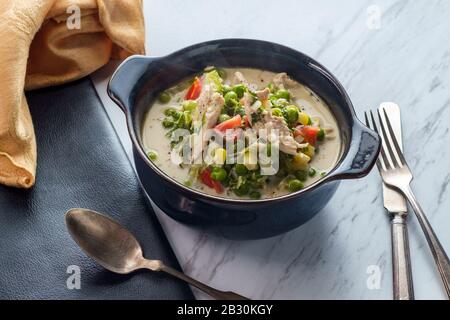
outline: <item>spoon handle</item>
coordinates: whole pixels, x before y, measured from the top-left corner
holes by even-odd
[[[190,284],[214,298],[220,300],[251,300],[247,298],[233,292],[228,291],[226,292],[215,289],[188,276],[168,266],[163,265],[160,267],[160,271],[163,271],[169,274]]]

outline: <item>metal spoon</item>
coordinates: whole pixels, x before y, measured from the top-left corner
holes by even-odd
[[[141,247],[135,237],[126,229],[112,219],[92,210],[76,208],[68,211],[65,216],[66,224],[70,234],[75,241],[87,255],[105,268],[113,272],[121,274],[127,274],[140,269],[148,269],[152,271],[162,271],[167,273],[192,285],[216,299],[227,300],[247,300],[249,299],[232,292],[226,292],[215,289],[204,284],[172,268],[167,266],[161,260],[148,260],[143,257],[143,253]]]

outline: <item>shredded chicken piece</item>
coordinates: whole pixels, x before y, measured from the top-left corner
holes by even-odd
[[[225,102],[224,98],[217,92],[212,95],[211,102],[211,103],[207,108],[206,107],[204,128],[209,129],[213,128],[217,122],[221,112],[221,108],[222,108]]]
[[[294,85],[295,85],[295,81],[292,80],[285,72],[277,74],[273,79],[273,83],[276,84],[274,85],[280,89],[285,89]]]
[[[221,94],[217,92],[214,92],[213,88],[209,85],[205,85],[202,89],[201,93],[197,100],[198,110],[197,117],[197,121],[202,121],[202,131],[201,148],[195,147],[194,152],[193,158],[196,159],[202,153],[206,146],[208,142],[210,137],[208,134],[207,130],[213,128],[217,122],[221,112],[222,107],[225,103],[225,101]]]
[[[266,100],[269,98],[270,90],[268,88],[264,88],[266,89],[258,91],[255,92],[257,97],[258,97],[258,99],[262,100]]]
[[[244,95],[240,101],[241,105],[244,107],[245,113],[247,117],[247,121],[248,121],[251,126],[252,124],[252,119],[251,115],[256,111],[251,107],[253,100],[253,98],[249,93],[245,92]]]
[[[201,117],[205,111],[210,104],[214,92],[213,88],[209,85],[204,85],[201,91],[200,95],[197,99],[197,109],[199,113]]]
[[[254,130],[266,129],[269,133],[273,130],[278,130],[279,134],[279,139],[280,151],[284,152],[284,153],[293,155],[297,154],[297,150],[300,148],[303,148],[307,146],[307,144],[302,144],[295,140],[291,133],[291,131],[285,122],[283,118],[279,117],[273,116],[269,113],[264,116],[263,120],[252,125]]]
[[[247,81],[241,72],[238,71],[234,73],[233,84],[246,84],[247,86],[248,82]]]

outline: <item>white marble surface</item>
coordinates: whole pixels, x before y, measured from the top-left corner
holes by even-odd
[[[450,113],[450,1],[369,0],[261,1],[225,1],[201,0],[193,1],[170,0],[166,1],[144,0],[147,22],[147,48],[150,55],[164,55],[194,43],[217,38],[238,37],[269,40],[293,47],[317,59],[331,70],[344,85],[352,99],[359,115],[369,107],[373,108],[385,101],[393,101],[399,104],[402,110],[406,156],[415,174],[413,187],[444,246],[450,251],[450,135],[449,131]],[[392,299],[391,259],[389,222],[382,205],[380,180],[377,172],[372,172],[368,177],[360,180],[343,182],[337,193],[325,209],[308,223],[294,231],[271,239],[242,242],[226,240],[174,221],[158,211],[158,215],[185,272],[216,287],[235,291],[256,299]],[[445,294],[429,250],[415,218],[411,215],[409,227],[415,290],[417,299],[444,299]],[[131,150],[123,116],[117,107],[106,97],[105,88],[107,78],[111,72],[111,66],[93,75],[96,85],[127,151]],[[367,268],[372,265],[379,265],[381,278],[379,289],[370,290],[367,285],[368,277]],[[381,11],[380,29],[373,27],[373,4]]]

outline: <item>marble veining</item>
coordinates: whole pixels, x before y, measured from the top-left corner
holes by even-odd
[[[290,1],[286,0],[263,2],[255,0],[245,1],[218,1],[198,0],[194,7],[190,2],[178,0],[162,1],[147,0],[144,7],[147,20],[147,48],[150,55],[165,55],[191,44],[212,39],[235,37],[269,40],[295,48],[317,59],[340,79],[350,96],[359,117],[366,110],[386,101],[394,101],[401,106],[405,153],[415,176],[413,187],[444,246],[450,253],[450,168],[449,164],[450,80],[450,2],[445,0],[415,1],[402,0]],[[205,232],[201,229],[183,225],[169,218],[157,209],[158,216],[185,272],[219,288],[232,290],[256,299],[392,299],[391,255],[389,222],[383,208],[379,174],[374,170],[368,177],[354,181],[344,181],[326,208],[305,225],[291,232],[274,238],[254,241],[230,241]],[[416,220],[411,213],[409,227],[415,290],[417,299],[444,299],[445,295],[440,279],[424,237]],[[108,66],[94,75],[94,80],[111,118],[127,151],[131,157],[131,148],[122,113],[106,96],[104,88],[114,66]],[[380,271],[379,287],[370,284],[373,265]],[[378,11],[380,19],[371,24]],[[205,298],[201,293],[195,292],[199,298]]]

